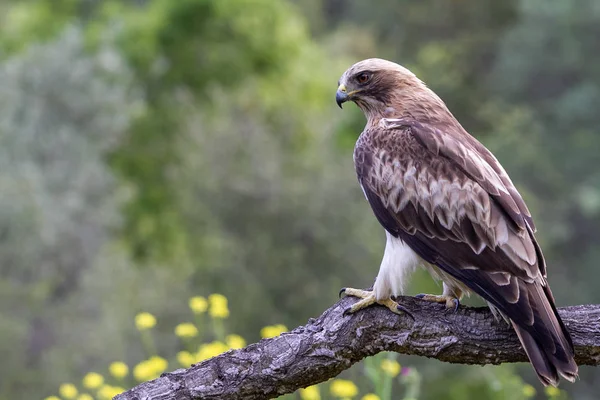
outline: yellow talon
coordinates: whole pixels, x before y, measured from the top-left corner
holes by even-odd
[[[405,313],[414,319],[411,313],[405,308],[390,298],[379,300],[377,300],[373,292],[359,289],[349,288],[344,288],[340,291],[340,295],[345,294],[349,296],[361,298],[362,299],[344,311],[344,315],[353,313],[374,304],[378,304],[384,306],[396,314],[400,314]]]
[[[448,309],[454,309],[454,311],[457,311],[460,305],[460,300],[456,297],[449,295],[439,295],[423,294],[419,294],[414,297],[427,301],[439,303],[444,303]]]

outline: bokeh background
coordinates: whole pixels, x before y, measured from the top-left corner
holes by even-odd
[[[106,372],[109,363],[119,360],[132,367],[149,355],[133,318],[143,310],[157,317],[152,333],[156,353],[169,360],[183,347],[173,327],[192,318],[187,299],[216,292],[228,297],[230,314],[219,329],[240,334],[250,343],[259,339],[262,327],[280,323],[292,329],[335,302],[341,286],[365,287],[373,283],[383,250],[384,235],[357,185],[352,162],[352,148],[365,120],[354,104],[340,111],[334,101],[337,78],[354,62],[369,57],[388,58],[409,67],[445,100],[462,124],[498,156],[531,208],[549,267],[549,277],[558,305],[599,303],[600,176],[600,2],[593,0],[448,0],[444,1],[280,0],[4,0],[0,10],[0,399],[37,399],[52,395],[63,382],[80,382],[87,371]],[[480,367],[457,366],[424,359],[401,356],[396,359],[420,375],[419,399],[492,399],[547,398],[527,364]],[[598,399],[600,370],[582,366],[579,382],[561,386],[564,398]],[[417,273],[408,294],[441,290],[426,274]],[[373,390],[360,365],[343,375],[357,384],[361,394]],[[404,397],[402,382],[395,382],[395,399]],[[170,360],[169,370],[179,367]]]

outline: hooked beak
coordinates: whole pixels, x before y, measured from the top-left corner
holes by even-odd
[[[349,100],[349,96],[347,92],[346,88],[344,84],[341,84],[338,88],[336,94],[336,101],[337,105],[341,108],[343,103]]]

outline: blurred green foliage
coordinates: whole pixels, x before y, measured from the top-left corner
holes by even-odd
[[[392,59],[410,68],[441,96],[465,127],[498,155],[532,209],[549,266],[549,278],[559,305],[600,302],[595,285],[600,219],[600,113],[600,8],[595,0],[380,1],[375,4],[358,0],[16,0],[0,3],[0,321],[0,399],[40,398],[54,392],[60,383],[80,381],[82,371],[100,370],[118,359],[133,365],[145,356],[132,321],[137,312],[149,309],[159,317],[153,336],[159,353],[175,355],[179,347],[171,329],[186,315],[181,306],[189,296],[217,291],[226,294],[235,313],[226,326],[253,342],[262,326],[283,322],[288,327],[300,325],[335,301],[339,286],[369,286],[376,273],[383,246],[382,232],[356,184],[350,151],[365,121],[354,106],[339,112],[332,99],[338,77],[353,61],[374,56]],[[399,362],[416,366],[423,381],[419,399],[515,399],[525,395],[522,379],[539,388],[528,366],[475,367],[447,365],[435,361],[400,356]],[[582,368],[580,383],[563,387],[576,399],[595,399],[600,375],[595,369]],[[440,291],[439,286],[423,273],[416,274],[410,293]],[[363,386],[370,379],[355,368],[344,375]]]

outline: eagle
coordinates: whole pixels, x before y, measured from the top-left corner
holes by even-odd
[[[341,109],[343,102],[352,101],[365,113],[367,122],[354,147],[354,163],[359,183],[377,219],[386,231],[386,245],[379,271],[371,291],[348,288],[341,289],[344,294],[361,298],[346,311],[352,313],[373,304],[381,304],[398,314],[407,310],[394,299],[403,292],[407,278],[416,267],[424,267],[434,278],[443,281],[443,295],[418,295],[425,300],[442,303],[456,310],[463,295],[474,293],[482,297],[497,317],[501,316],[512,325],[540,381],[545,385],[558,385],[559,375],[572,383],[578,376],[578,367],[574,360],[574,349],[571,337],[559,315],[547,279],[546,264],[540,247],[534,235],[536,230],[530,211],[506,172],[492,153],[464,129],[440,98],[409,70],[393,62],[373,58],[358,62],[345,71],[338,83],[336,101]]]

